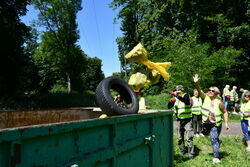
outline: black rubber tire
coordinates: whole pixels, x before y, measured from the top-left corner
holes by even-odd
[[[139,107],[139,103],[137,97],[131,88],[125,81],[118,77],[112,76],[104,79],[100,82],[96,89],[96,101],[97,103],[105,114],[112,116],[113,115],[122,115],[133,114],[138,113]],[[127,104],[131,104],[129,108],[125,108],[118,105],[114,102],[114,100],[111,95],[110,92],[111,89],[117,91]]]

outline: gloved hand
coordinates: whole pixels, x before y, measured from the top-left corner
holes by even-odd
[[[172,102],[175,102],[176,98],[175,100],[175,97],[174,97],[170,98],[171,103]]]
[[[177,96],[177,93],[173,91],[171,91],[168,93],[174,96]]]

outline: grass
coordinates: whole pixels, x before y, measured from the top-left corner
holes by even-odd
[[[174,140],[174,151],[175,149],[174,158],[174,166],[179,167],[199,167],[203,166],[208,167],[225,167],[223,166],[232,167],[249,167],[250,165],[250,152],[246,152],[245,149],[246,146],[243,144],[242,139],[241,137],[221,137],[222,142],[220,150],[220,156],[221,162],[217,164],[212,164],[213,153],[209,137],[206,137],[194,138],[195,151],[195,155],[193,159],[188,159],[187,155],[186,153],[183,157],[179,155],[179,150],[177,144],[177,139],[175,135]]]
[[[229,112],[229,121],[232,122],[240,122],[241,118],[241,116],[239,115],[233,114]]]

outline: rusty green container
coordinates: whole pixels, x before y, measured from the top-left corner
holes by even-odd
[[[173,123],[171,111],[162,111],[145,113],[130,115],[116,116],[102,119],[98,118],[102,113],[88,109],[70,109],[66,110],[22,111],[4,111],[0,112],[0,167],[87,167],[166,167],[173,166]]]

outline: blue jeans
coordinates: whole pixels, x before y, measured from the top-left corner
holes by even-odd
[[[221,140],[219,140],[219,136],[221,131],[222,126],[221,124],[218,128],[218,126],[215,126],[215,124],[205,124],[207,123],[203,124],[204,129],[204,133],[210,135],[210,139],[213,150],[214,158],[219,158],[219,150],[221,142]]]
[[[224,96],[223,100],[225,107],[225,108],[228,112],[229,108],[229,106],[228,108],[229,100],[231,99],[229,99],[225,97]]]
[[[248,122],[248,120],[241,120],[241,124],[242,132],[243,132],[245,141],[250,141],[250,131],[248,131],[248,125],[249,127]]]

